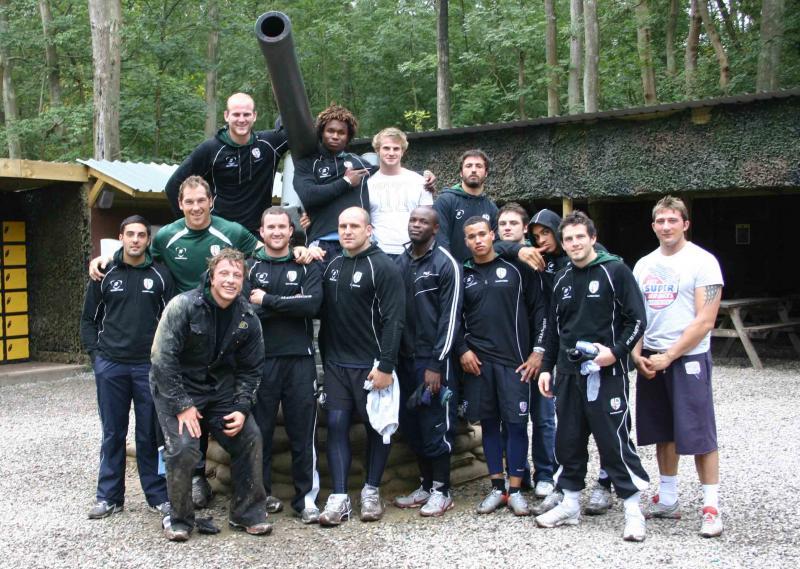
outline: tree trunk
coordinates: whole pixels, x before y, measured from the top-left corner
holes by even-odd
[[[666,29],[666,62],[667,74],[674,77],[677,73],[677,69],[675,53],[675,44],[677,24],[677,20],[679,8],[679,0],[670,0],[670,9]]]
[[[686,94],[689,98],[694,97],[698,54],[698,50],[701,21],[698,13],[697,4],[698,0],[691,0],[690,15],[690,25],[686,43],[684,68],[685,70]]]
[[[442,129],[451,128],[449,80],[449,39],[448,0],[436,0],[437,20],[437,57],[438,61],[437,70],[437,128]]]
[[[217,129],[217,73],[219,57],[218,51],[219,41],[219,12],[217,0],[208,0],[207,5],[207,15],[210,28],[207,40],[207,57],[206,61],[207,67],[205,78],[205,92],[206,114],[204,131],[207,138],[213,137]]]
[[[556,0],[544,0],[546,25],[546,61],[548,68],[548,116],[557,116],[560,114],[559,93],[559,83],[557,49],[557,22],[554,4]]]
[[[726,91],[729,83],[730,73],[730,68],[729,61],[714,21],[711,19],[708,8],[707,0],[697,0],[698,11],[704,25],[707,35],[713,46],[720,68],[720,74],[719,85],[722,90]]]
[[[568,106],[570,114],[576,114],[581,112],[582,106],[583,47],[584,28],[583,17],[583,0],[571,0],[570,5],[570,60],[568,80]]]
[[[121,46],[121,27],[122,23],[121,0],[89,0],[89,13],[91,25],[93,62],[94,150],[94,158],[100,160],[115,160],[120,158],[119,106],[120,90]]]
[[[49,0],[39,0],[39,6],[45,43],[45,59],[46,63],[51,107],[56,107],[61,105],[61,95],[60,72],[56,48],[52,30],[52,16],[49,4]]]
[[[585,25],[585,58],[584,81],[584,109],[586,113],[598,112],[599,85],[598,69],[599,65],[599,27],[596,6],[596,0],[584,0],[583,8]]]
[[[525,54],[524,50],[520,48],[518,51],[518,89],[519,93],[518,100],[518,114],[520,120],[527,120],[527,115],[525,105],[525,96],[523,91],[525,87]]]
[[[760,92],[776,90],[779,86],[778,78],[783,32],[784,0],[763,0],[760,33],[760,49],[758,63],[756,85],[756,91]]]
[[[0,72],[2,76],[2,93],[4,117],[8,147],[8,157],[12,159],[21,158],[21,145],[16,128],[19,116],[16,98],[16,93],[12,77],[12,63],[9,59],[5,44],[0,41]],[[0,36],[6,36],[8,32],[8,22],[6,16],[7,0],[0,0]]]
[[[739,44],[738,39],[738,35],[730,15],[730,13],[724,1],[725,0],[715,0],[727,33],[733,44],[738,47]]]
[[[645,105],[653,105],[657,103],[656,92],[656,83],[651,49],[650,14],[648,0],[640,0],[635,7],[635,15],[637,27],[637,47],[639,58],[644,99]]]

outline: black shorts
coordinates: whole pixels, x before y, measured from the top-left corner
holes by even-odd
[[[527,423],[529,415],[530,393],[530,384],[521,381],[521,374],[516,372],[514,367],[510,367],[484,359],[481,368],[481,375],[477,376],[465,373],[463,379],[462,387],[466,406],[466,418],[471,422],[487,419],[494,419],[498,418],[507,423]]]
[[[353,411],[363,421],[368,422],[367,405],[367,399],[368,391],[364,389],[364,383],[372,368],[356,368],[344,367],[331,363],[324,363],[325,377],[324,381],[325,405],[326,409],[331,410]]]
[[[637,376],[637,445],[674,442],[678,455],[702,455],[717,450],[717,438],[711,379],[712,373],[711,351],[699,354],[682,356],[650,380]],[[652,352],[643,351],[643,355],[649,356]]]

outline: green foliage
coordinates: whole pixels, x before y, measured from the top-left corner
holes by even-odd
[[[219,30],[218,123],[228,94],[243,90],[254,95],[259,113],[257,128],[271,128],[276,112],[266,67],[253,33],[254,22],[264,10],[284,10],[292,20],[294,39],[313,115],[333,101],[349,107],[360,117],[360,135],[365,137],[390,124],[412,131],[434,127],[436,111],[436,14],[433,0],[123,0],[123,38],[120,126],[123,159],[178,162],[204,138],[206,52],[207,34],[214,26]],[[528,118],[547,114],[544,7],[541,0],[463,0],[450,3],[451,116],[454,127],[520,119],[520,97]],[[0,38],[12,62],[20,120],[15,126],[26,158],[65,161],[92,155],[92,74],[91,37],[86,0],[49,0],[53,17],[53,42],[58,52],[63,104],[55,107],[49,100],[42,29],[37,0],[12,0],[5,9],[9,32]],[[632,0],[598,3],[600,35],[600,110],[643,105]],[[727,94],[719,90],[716,56],[704,32],[700,36],[695,98],[753,92],[760,44],[760,0],[725,2],[733,12],[735,36],[730,38],[714,2],[708,2],[730,59],[731,79]],[[688,0],[679,14],[675,42],[677,74],[666,74],[665,37],[669,3],[650,0],[650,28],[659,102],[685,101],[684,54],[688,25]],[[780,80],[782,88],[800,86],[800,0],[787,0]],[[562,106],[565,110],[569,47],[569,0],[557,0],[558,66]],[[214,1],[220,13],[217,23],[209,21],[208,5]],[[0,155],[7,151],[5,126],[0,126]],[[524,79],[519,81],[521,59]]]

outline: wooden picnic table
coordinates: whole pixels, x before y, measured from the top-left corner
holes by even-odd
[[[721,300],[718,324],[712,331],[712,336],[727,338],[727,341],[720,354],[725,358],[736,339],[740,340],[754,368],[763,369],[761,361],[750,338],[762,338],[773,332],[787,332],[796,352],[800,355],[800,338],[794,329],[800,325],[800,318],[791,319],[789,315],[793,299],[788,297],[761,297],[726,300]]]

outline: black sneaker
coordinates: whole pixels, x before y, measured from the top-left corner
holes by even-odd
[[[124,508],[122,504],[115,504],[102,500],[94,505],[88,514],[88,519],[100,519],[105,518],[113,514],[123,511]]]
[[[192,477],[192,501],[195,509],[201,509],[207,507],[213,495],[212,489],[208,481],[204,475],[196,475]]]
[[[265,503],[267,513],[277,513],[283,511],[283,505],[280,499],[270,495],[271,496],[267,496]]]

